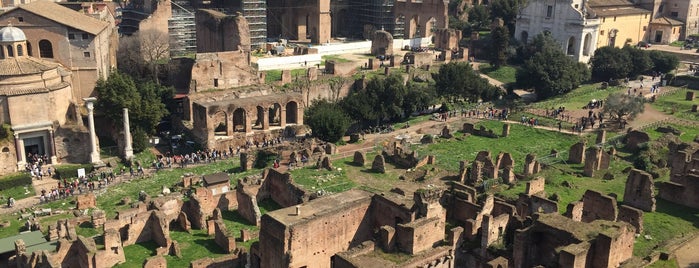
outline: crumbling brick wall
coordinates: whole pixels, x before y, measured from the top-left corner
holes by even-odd
[[[281,173],[272,169],[266,169],[263,174],[263,183],[258,194],[260,199],[271,198],[278,204],[283,207],[293,206],[308,201],[309,197],[303,188],[294,183],[290,173]]]

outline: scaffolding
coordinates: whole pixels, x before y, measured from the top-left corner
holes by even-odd
[[[356,32],[363,32],[364,25],[373,25],[376,30],[384,30],[392,33],[397,38],[402,37],[403,33],[402,24],[397,24],[394,20],[393,8],[395,0],[355,0],[354,4],[357,8],[355,14],[358,14],[359,28]],[[400,25],[401,28],[396,27]],[[396,36],[398,34],[400,37]]]
[[[190,6],[188,1],[172,1],[172,16],[168,21],[170,56],[177,57],[191,55],[196,53],[196,37],[195,16],[194,9]]]
[[[264,46],[267,36],[267,6],[265,0],[242,0],[241,6],[242,14],[246,19],[249,26],[251,46],[254,48]]]

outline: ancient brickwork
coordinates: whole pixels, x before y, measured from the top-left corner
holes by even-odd
[[[260,224],[261,213],[258,206],[255,193],[251,191],[246,190],[247,187],[243,184],[239,184],[236,190],[236,194],[238,206],[237,210],[239,214],[249,222],[257,226],[261,225]]]
[[[627,205],[649,212],[654,212],[656,207],[655,194],[655,189],[652,176],[646,172],[636,169],[632,169],[627,178],[623,202]]]
[[[290,207],[308,201],[309,197],[303,188],[294,182],[289,173],[281,173],[272,169],[266,169],[263,173],[263,180],[262,185],[257,195],[259,200],[270,198],[283,207]]]
[[[569,155],[568,160],[569,163],[579,164],[584,163],[585,159],[586,143],[584,142],[579,142],[573,145],[572,145],[569,151]]]
[[[199,9],[196,13],[195,18],[196,22],[197,42],[197,52],[217,52],[241,50],[250,51],[250,47],[251,43],[249,33],[249,28],[247,20],[243,16],[233,15],[228,15],[215,10],[203,9]]]
[[[625,205],[620,205],[617,220],[620,221],[626,222],[630,224],[635,227],[636,233],[640,234],[643,233],[644,228],[643,225],[643,211],[633,207]]]
[[[598,192],[591,190],[587,190],[584,195],[582,199],[584,204],[582,216],[582,222],[591,222],[595,220],[601,220],[616,221],[618,212],[616,199],[610,196],[602,194]]]
[[[393,55],[393,36],[389,32],[381,30],[377,30],[374,34],[372,41],[371,50],[371,54],[375,56],[386,55]]]

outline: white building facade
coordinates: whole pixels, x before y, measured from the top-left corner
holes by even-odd
[[[549,34],[560,43],[562,49],[565,53],[578,61],[587,63],[597,47],[597,43],[600,21],[585,4],[583,0],[528,0],[526,6],[521,10],[516,22],[515,38],[521,42],[525,43],[535,36],[542,33]]]

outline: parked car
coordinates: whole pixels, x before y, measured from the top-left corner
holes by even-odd
[[[652,45],[649,43],[644,41],[640,41],[639,43],[638,41],[637,47],[642,48],[648,48]]]

